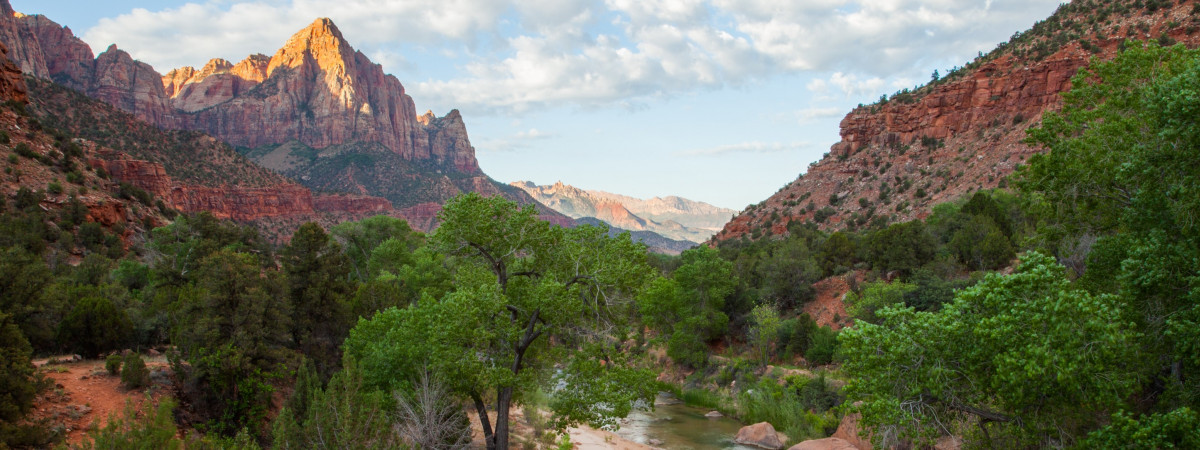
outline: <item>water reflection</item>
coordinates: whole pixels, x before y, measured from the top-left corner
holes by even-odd
[[[709,411],[686,406],[671,397],[660,396],[653,411],[635,411],[622,421],[617,434],[631,441],[665,449],[698,450],[723,449],[753,450],[757,448],[736,444],[732,440],[742,425],[739,421],[725,417],[714,419],[703,416]]]

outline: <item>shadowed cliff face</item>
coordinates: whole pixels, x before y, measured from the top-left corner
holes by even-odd
[[[1068,11],[1065,7],[1038,26],[1054,32],[1038,33],[1036,26],[1025,38],[993,51],[946,78],[879,103],[854,108],[841,122],[841,139],[823,159],[810,165],[807,172],[766,200],[741,212],[714,237],[714,242],[748,236],[784,235],[789,222],[815,220],[825,229],[863,226],[873,221],[896,222],[925,217],[936,204],[954,200],[980,189],[1004,187],[1006,177],[1039,150],[1024,143],[1027,129],[1040,121],[1044,112],[1061,107],[1061,93],[1070,89],[1070,79],[1093,58],[1112,59],[1125,39],[1145,39],[1161,36],[1193,47],[1200,43],[1199,20],[1191,16],[1192,3],[1182,3],[1150,13],[1130,5],[1131,15],[1114,14],[1094,21],[1095,8]],[[1076,37],[1061,39],[1076,29],[1084,30]]]

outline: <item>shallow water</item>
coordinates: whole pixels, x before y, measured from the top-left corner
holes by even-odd
[[[743,425],[736,420],[726,417],[711,419],[704,416],[708,411],[687,406],[667,398],[660,397],[654,411],[635,411],[622,421],[617,434],[631,441],[666,449],[695,450],[726,449],[753,450],[757,448],[735,444],[732,439]]]

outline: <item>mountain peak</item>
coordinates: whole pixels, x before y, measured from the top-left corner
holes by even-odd
[[[338,28],[330,18],[324,17],[317,19],[307,27],[296,33],[293,37],[305,35],[312,37],[333,37],[340,40],[344,40],[343,36]]]

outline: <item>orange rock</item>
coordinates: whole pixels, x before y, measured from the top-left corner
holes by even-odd
[[[784,447],[785,438],[781,438],[771,424],[767,422],[761,422],[759,423],[742,427],[735,436],[734,442],[739,444],[750,445],[772,450],[780,449]]]
[[[788,450],[860,450],[856,446],[842,439],[834,437],[821,439],[804,441],[789,448]]]

